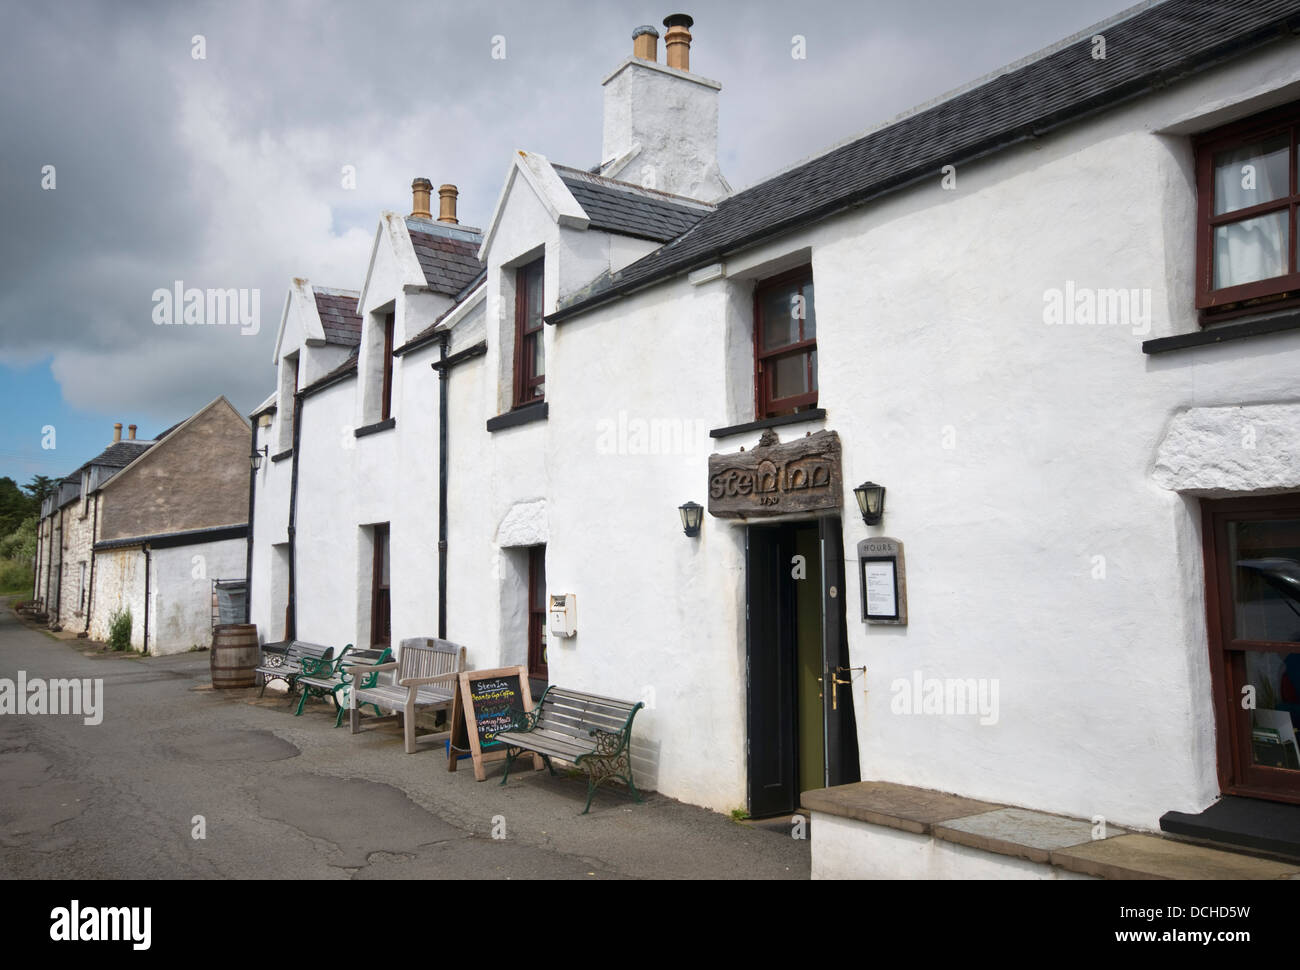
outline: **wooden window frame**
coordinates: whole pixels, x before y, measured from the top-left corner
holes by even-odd
[[[391,536],[389,523],[373,525],[372,581],[371,602],[371,625],[370,638],[372,647],[392,646],[391,622],[391,585],[383,584],[383,553],[388,550],[391,572]],[[381,625],[381,617],[386,621]]]
[[[548,680],[548,666],[544,652],[547,645],[546,628],[548,613],[544,581],[546,545],[529,547],[528,618],[528,668],[530,677]],[[535,605],[540,598],[541,607]]]
[[[542,306],[545,307],[544,290],[545,272],[543,256],[515,269],[515,335],[512,407],[516,409],[544,401],[545,373],[538,375],[534,373],[534,342],[544,340],[544,317],[539,317],[535,327],[529,328],[528,319],[529,274],[536,274],[536,284],[542,291]]]
[[[387,421],[392,416],[392,393],[394,358],[393,353],[394,347],[395,313],[391,312],[385,315],[384,329],[383,366],[380,421]]]
[[[755,287],[753,298],[753,320],[755,412],[757,421],[817,407],[818,395],[812,364],[812,355],[817,349],[815,338],[805,339],[771,350],[763,347],[762,297],[773,290],[787,288],[792,282],[799,282],[799,296],[803,295],[803,283],[813,283],[812,264],[806,264],[761,281]],[[775,399],[770,396],[770,381],[771,365],[780,358],[804,354],[810,392]],[[800,335],[802,339],[806,314],[800,322]]]
[[[1300,517],[1300,492],[1272,496],[1202,501],[1202,531],[1210,669],[1216,727],[1217,769],[1221,793],[1300,804],[1300,771],[1258,765],[1254,763],[1249,730],[1243,729],[1245,712],[1240,703],[1245,682],[1245,652],[1296,652],[1300,645],[1234,638],[1232,603],[1231,565],[1227,560],[1227,526],[1229,521],[1253,521]]]
[[[1300,266],[1297,262],[1297,219],[1300,215],[1300,179],[1297,174],[1297,152],[1300,148],[1300,100],[1281,107],[1201,134],[1193,140],[1197,182],[1196,304],[1202,325],[1266,309],[1300,306]],[[1214,215],[1214,157],[1216,153],[1284,131],[1290,131],[1290,155],[1288,163],[1289,193],[1278,199],[1219,215]],[[1280,211],[1288,214],[1288,265],[1291,271],[1280,276],[1218,289],[1213,289],[1213,231],[1219,226]]]

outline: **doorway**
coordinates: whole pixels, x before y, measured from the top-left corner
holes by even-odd
[[[801,792],[860,780],[852,695],[846,686],[832,683],[836,677],[848,681],[847,627],[845,618],[843,541],[838,516],[802,522],[748,526],[746,534],[747,568],[747,726],[748,812],[755,819],[795,812]]]
[[[1300,493],[1257,498],[1203,501],[1209,647],[1217,726],[1218,766],[1221,791],[1231,794],[1300,804]]]

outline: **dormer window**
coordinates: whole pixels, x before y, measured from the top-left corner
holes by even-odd
[[[545,375],[543,331],[543,300],[544,260],[539,259],[516,270],[515,305],[516,326],[513,406],[517,408],[543,400]]]
[[[380,421],[386,421],[392,416],[392,409],[393,357],[394,340],[395,314],[391,312],[384,316],[383,370],[381,394],[381,410]]]
[[[299,388],[299,354],[296,352],[285,357],[282,364],[278,414],[278,435],[276,453],[282,453],[293,447],[294,435],[294,427],[298,419],[297,392]]]
[[[816,407],[818,396],[816,329],[811,266],[805,266],[758,283],[754,294],[755,392],[757,419],[774,417]]]

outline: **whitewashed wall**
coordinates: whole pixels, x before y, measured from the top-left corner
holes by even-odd
[[[242,539],[227,539],[213,542],[203,542],[151,551],[150,586],[149,652],[156,655],[180,653],[193,649],[210,647],[212,642],[212,579],[238,579],[244,576],[246,568],[246,542]]]

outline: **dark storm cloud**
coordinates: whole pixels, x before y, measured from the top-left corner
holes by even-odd
[[[95,411],[135,407],[175,421],[222,392],[246,412],[272,389],[270,358],[288,279],[300,274],[326,285],[360,287],[379,209],[409,210],[409,182],[416,174],[461,186],[461,221],[481,226],[489,219],[513,150],[523,147],[584,168],[600,161],[601,79],[631,51],[631,28],[671,13],[640,3],[418,3],[379,4],[10,4],[0,36],[0,185],[4,214],[0,238],[0,363],[54,354],[54,372],[70,402]],[[721,165],[734,187],[750,184],[843,138],[1118,12],[1116,0],[1021,2],[896,3],[694,3],[693,70],[721,82]],[[179,279],[191,286],[259,288],[262,332],[250,338],[233,329],[156,327],[150,320],[152,292]],[[41,166],[57,166],[57,190],[40,190]],[[356,190],[340,186],[343,165],[357,166]],[[191,58],[191,37],[204,35],[206,60]],[[807,58],[791,58],[793,36],[806,38]],[[495,35],[505,38],[505,60],[490,57]]]

